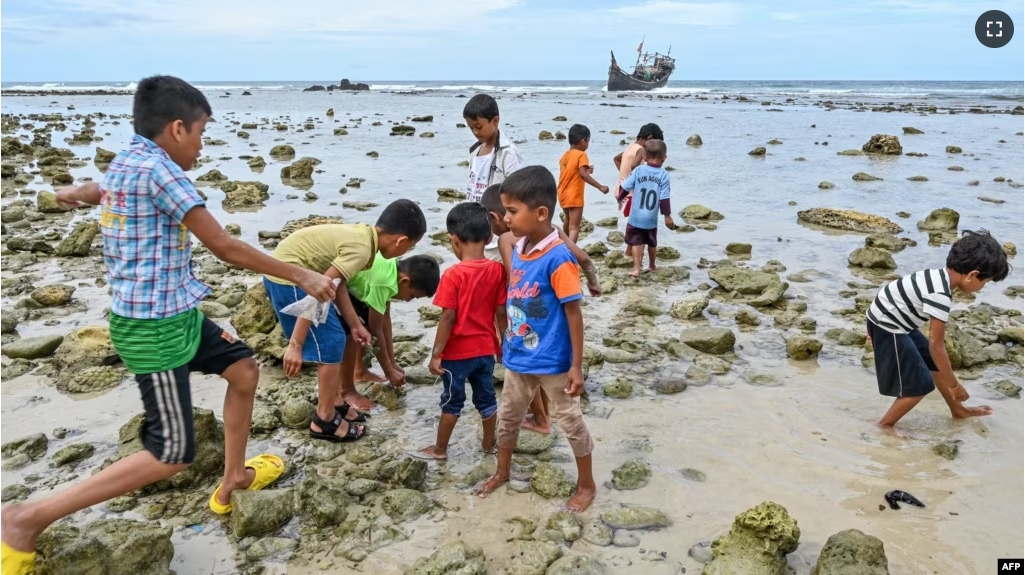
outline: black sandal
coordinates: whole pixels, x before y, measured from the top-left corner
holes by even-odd
[[[370,414],[358,411],[345,401],[341,406],[335,406],[336,411],[341,414],[343,418],[350,422],[361,423],[366,423],[370,416]],[[355,418],[350,420],[346,418],[347,415],[350,410],[355,412],[358,416]]]
[[[348,431],[344,436],[337,436],[335,433],[345,420],[340,413],[336,412],[332,421],[325,421],[314,414],[312,422],[322,429],[319,433],[310,428],[309,434],[311,438],[325,440],[338,443],[341,442],[355,442],[364,436],[366,430],[354,422],[349,422]]]

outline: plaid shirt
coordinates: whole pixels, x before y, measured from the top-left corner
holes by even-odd
[[[182,169],[155,142],[135,134],[128,150],[122,152],[110,163],[101,185],[102,228],[104,260],[112,293],[111,311],[119,316],[138,319],[160,319],[174,316],[196,307],[211,290],[192,274],[191,235],[182,221],[191,208],[206,204]]]

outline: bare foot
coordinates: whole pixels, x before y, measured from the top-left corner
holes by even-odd
[[[368,411],[374,407],[374,403],[369,399],[355,391],[344,393],[343,396],[344,400],[356,409],[363,411]]]
[[[379,375],[372,371],[367,370],[355,373],[354,380],[357,383],[383,383],[389,381],[384,377]]]
[[[482,452],[486,454],[493,455],[497,454],[498,450],[497,444],[497,440],[491,443],[490,446],[485,442],[482,442],[481,448]]]
[[[230,503],[230,499],[231,493],[235,490],[244,490],[248,488],[255,479],[256,473],[254,469],[247,467],[246,470],[245,480],[238,482],[228,482],[222,481],[221,487],[217,493],[216,499],[219,504],[226,505]]]
[[[503,477],[496,474],[474,489],[474,494],[481,498],[486,498],[496,489],[508,481],[508,476]]]
[[[964,419],[972,417],[987,416],[993,414],[993,409],[987,405],[981,405],[983,406],[971,407],[964,407],[956,413],[952,413],[952,417],[956,419]]]
[[[658,269],[653,265],[652,265],[644,271],[646,272],[644,273],[651,273],[656,271]]]
[[[910,439],[913,437],[906,433],[902,432],[898,430],[892,425],[885,424],[881,422],[877,423],[877,425],[884,434],[902,439]]]
[[[538,424],[533,415],[527,415],[521,424],[521,429],[526,429],[545,435],[550,434],[552,430],[550,421],[546,424]]]
[[[640,277],[641,273],[640,271],[635,269],[629,273],[629,276],[634,277]]]
[[[30,504],[13,504],[3,507],[0,517],[0,537],[4,543],[16,550],[28,552],[35,550],[36,540],[42,529],[37,529],[30,525],[32,513]]]
[[[579,513],[588,509],[594,501],[596,494],[596,488],[592,486],[586,489],[578,486],[575,493],[566,503],[566,507],[570,512]]]
[[[431,457],[436,460],[443,461],[447,460],[447,451],[439,451],[434,444],[418,451],[421,453]]]

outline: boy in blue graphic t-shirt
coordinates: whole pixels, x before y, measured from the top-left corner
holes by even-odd
[[[656,270],[655,264],[657,243],[657,220],[659,212],[664,216],[666,227],[674,230],[676,226],[671,215],[670,196],[670,176],[663,166],[666,157],[667,149],[664,140],[651,139],[645,145],[645,162],[637,167],[621,185],[620,202],[624,201],[629,192],[633,192],[633,199],[624,236],[626,243],[630,248],[634,264],[631,276],[636,277],[640,276],[644,245],[648,246],[649,266],[645,273]]]
[[[582,416],[579,397],[583,391],[582,355],[583,351],[583,321],[580,303],[582,293],[576,260],[551,223],[557,199],[557,186],[552,173],[542,166],[530,166],[514,172],[501,184],[500,195],[505,211],[504,221],[514,236],[520,238],[511,256],[507,297],[508,326],[503,338],[503,361],[506,372],[498,423],[498,464],[496,474],[475,491],[484,498],[509,479],[511,461],[522,421],[537,391],[542,388],[551,399],[558,419],[576,458],[578,479],[575,493],[566,504],[571,512],[582,512],[592,504],[596,493],[591,460],[593,442]]]

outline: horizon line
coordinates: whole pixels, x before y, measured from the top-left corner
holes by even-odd
[[[987,82],[1020,83],[1025,87],[1025,79],[1019,80],[991,79],[984,80],[974,79],[842,79],[692,79],[670,80],[670,82],[856,82]],[[513,79],[509,80],[489,79],[442,79],[438,80],[416,79],[361,79],[355,80],[348,78],[351,83],[366,83],[403,82],[407,83],[426,82],[448,82],[471,83],[500,82],[596,82],[607,81],[607,78],[597,79],[562,79],[558,80],[544,79]],[[125,80],[101,80],[97,79],[85,80],[57,80],[53,79],[41,80],[7,80],[0,77],[0,83],[83,83],[87,82],[106,83],[131,83],[143,79]],[[220,82],[237,83],[248,82],[265,83],[272,82],[309,83],[326,82],[322,79],[270,79],[266,80],[244,79],[240,80],[230,79],[214,79],[210,80],[187,80],[191,82]]]

